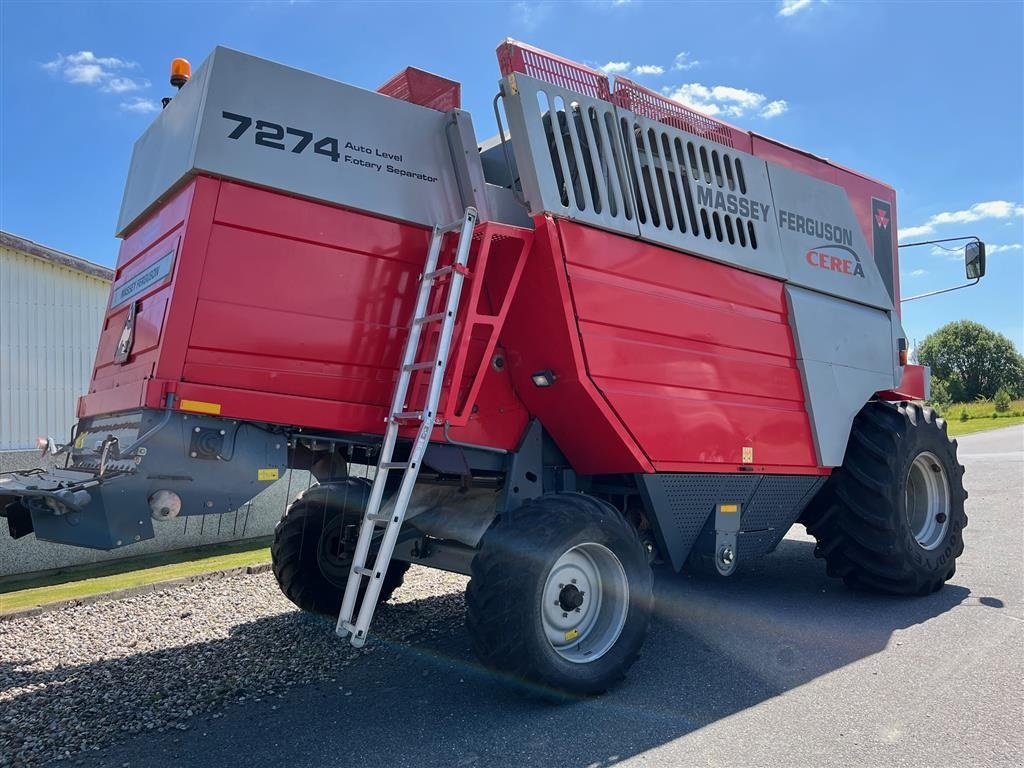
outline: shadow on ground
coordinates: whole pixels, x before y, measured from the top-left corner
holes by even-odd
[[[215,719],[208,712],[192,718],[184,732],[121,734],[108,749],[81,758],[86,765],[263,766],[312,766],[339,764],[356,766],[557,765],[563,768],[606,766],[646,751],[883,650],[895,631],[932,619],[964,601],[970,591],[954,584],[927,598],[900,599],[855,593],[826,577],[808,542],[785,540],[774,555],[729,579],[661,574],[656,585],[656,618],[642,656],[623,686],[602,698],[557,705],[520,698],[477,666],[463,626],[461,593],[383,607],[374,652],[353,657],[344,645],[336,655],[351,661],[309,683],[286,685],[289,673],[307,664],[333,664],[329,622],[295,613],[239,625],[229,639],[55,670],[48,695],[75,698],[74,688],[99,675],[135,685],[169,665],[183,670],[181,684],[191,697],[203,699],[203,687],[226,685],[218,676],[218,658],[237,658],[242,648],[260,649],[244,659],[230,699],[237,702],[246,689],[274,688],[275,693],[255,702],[250,696]],[[17,682],[18,673],[9,667],[0,677]],[[70,712],[67,717],[90,717],[89,712]],[[20,696],[14,706],[31,705]]]

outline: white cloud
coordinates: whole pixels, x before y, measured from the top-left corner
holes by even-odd
[[[770,119],[784,114],[788,109],[788,103],[784,100],[775,100],[770,102],[761,109],[759,116],[763,118]]]
[[[986,244],[986,255],[990,255],[998,253],[1013,251],[1019,251],[1024,249],[1024,244],[1018,243],[1013,244]]]
[[[689,70],[698,66],[702,63],[698,60],[690,59],[690,52],[682,51],[676,55],[672,66],[672,70],[681,71]]]
[[[65,55],[60,53],[55,59],[42,65],[43,69],[62,78],[68,83],[92,86],[104,91],[118,93],[143,89],[149,87],[149,81],[141,78],[135,79],[125,76],[123,71],[137,68],[136,63],[115,57],[101,57],[88,50]]]
[[[898,239],[913,238],[932,234],[937,226],[948,224],[958,224],[969,223],[987,219],[1005,219],[1017,216],[1024,216],[1024,206],[1006,201],[988,201],[973,204],[970,208],[957,211],[941,212],[932,216],[922,225],[904,228],[898,231]]]
[[[607,74],[619,74],[628,72],[631,66],[631,63],[627,61],[610,61],[598,69]]]
[[[664,67],[657,65],[638,65],[633,68],[632,73],[636,75],[662,75],[665,71]]]
[[[916,277],[922,276],[928,273],[926,269],[914,269],[909,276]]]
[[[778,15],[784,17],[790,17],[811,6],[812,0],[783,0],[778,10]]]
[[[767,103],[766,95],[745,89],[719,85],[709,87],[699,83],[689,83],[673,88],[666,88],[662,91],[670,98],[707,115],[734,118],[739,118],[753,112],[762,117],[771,118],[780,115],[786,111],[788,104],[783,100],[777,100]]]
[[[161,111],[161,105],[156,101],[135,96],[129,101],[120,103],[120,109],[127,112],[131,112],[141,114],[149,114],[156,113]]]
[[[545,2],[530,2],[523,1],[515,3],[512,7],[514,18],[527,30],[532,30],[539,26],[549,15],[551,8],[549,4]]]

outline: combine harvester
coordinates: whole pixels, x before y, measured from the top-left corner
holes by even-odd
[[[698,114],[643,87],[515,42],[499,45],[498,137],[480,144],[456,82],[408,68],[375,93],[220,47],[190,77],[185,60],[176,60],[171,81],[181,89],[135,145],[117,230],[122,242],[90,387],[78,404],[78,424],[66,446],[42,438],[41,447],[66,455],[65,468],[7,475],[0,483],[0,510],[14,536],[109,550],[151,538],[164,519],[235,512],[289,469],[309,470],[318,482],[291,503],[274,534],[273,569],[283,593],[303,610],[338,614],[337,633],[362,646],[376,606],[391,596],[412,563],[470,575],[466,621],[482,663],[510,677],[577,695],[602,692],[624,675],[642,646],[652,609],[652,563],[678,570],[703,564],[726,577],[747,561],[772,551],[795,521],[807,525],[831,574],[853,586],[906,595],[931,594],[953,575],[965,525],[963,471],[943,421],[927,408],[928,371],[910,364],[900,320],[894,189],[832,163]],[[984,272],[983,244],[967,248],[969,276]]]

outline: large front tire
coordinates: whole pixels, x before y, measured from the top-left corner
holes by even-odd
[[[272,567],[280,588],[287,598],[304,611],[333,615],[339,614],[346,586],[359,525],[370,495],[371,485],[363,479],[349,478],[313,486],[294,501],[276,527],[271,547]],[[410,564],[392,560],[383,580],[377,603],[386,602],[402,584]],[[377,552],[373,546],[371,556]]]
[[[488,667],[518,683],[574,695],[595,695],[619,682],[636,659],[648,629],[651,614],[652,574],[645,549],[636,532],[611,506],[582,494],[551,494],[526,503],[509,515],[504,515],[487,531],[472,564],[472,577],[467,588],[467,625],[476,655]]]
[[[963,504],[967,496],[962,481],[964,470],[956,458],[957,441],[948,439],[945,421],[929,408],[910,403],[871,402],[856,416],[842,467],[837,469],[804,515],[808,531],[819,541],[815,554],[825,559],[829,575],[842,578],[848,586],[893,594],[924,595],[936,591],[954,575],[956,559],[963,553],[962,529],[968,524]]]

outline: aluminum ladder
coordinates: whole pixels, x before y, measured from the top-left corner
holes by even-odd
[[[405,347],[387,423],[386,431],[369,500],[363,517],[335,633],[340,637],[351,636],[351,646],[360,647],[365,643],[378,598],[419,472],[421,461],[430,441],[444,378],[478,213],[474,207],[466,207],[464,218],[449,225],[434,228]],[[426,401],[421,410],[406,411],[406,401],[413,372],[431,370]],[[400,427],[415,420],[421,423],[406,462],[393,462],[393,455]],[[432,360],[418,361],[423,327],[434,323],[441,323],[436,352]],[[385,486],[391,470],[401,470],[403,474],[393,511],[382,515]],[[437,267],[446,234],[459,232],[454,262],[442,268]],[[441,312],[427,315],[436,284],[444,278],[449,280],[447,299]],[[366,567],[371,547],[380,525],[385,529],[372,567]],[[364,579],[369,580],[357,616],[354,609]]]

